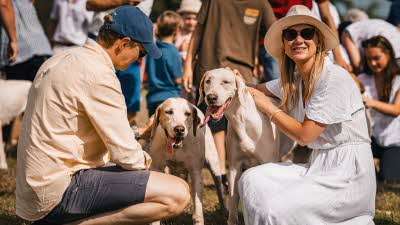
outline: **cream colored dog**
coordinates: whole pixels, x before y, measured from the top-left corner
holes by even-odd
[[[210,117],[214,120],[219,120],[224,114],[228,121],[228,125],[226,141],[227,156],[229,167],[229,176],[228,180],[229,192],[229,201],[228,205],[229,215],[228,224],[238,224],[237,207],[239,198],[237,187],[237,182],[241,175],[243,166],[250,167],[270,162],[276,162],[280,159],[279,147],[279,138],[275,136],[274,128],[269,119],[258,110],[252,97],[246,90],[245,84],[241,78],[235,75],[233,71],[228,68],[221,68],[206,72],[200,84],[200,92],[199,105],[205,99],[206,104],[208,105],[205,124]]]
[[[206,162],[214,176],[216,184],[218,196],[221,204],[221,208],[224,209],[222,193],[221,174],[217,152],[211,132],[208,126],[200,127],[199,124],[205,117],[199,109],[184,99],[180,98],[170,98],[163,102],[156,110],[152,127],[151,139],[148,151],[153,160],[151,169],[163,172],[166,167],[173,173],[179,172],[183,169],[188,172],[191,178],[190,184],[192,196],[194,202],[193,223],[197,225],[203,225],[204,223],[202,202],[203,184],[201,172],[205,162]]]

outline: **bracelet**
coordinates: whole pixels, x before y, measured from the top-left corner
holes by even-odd
[[[283,110],[279,110],[281,109],[277,110],[274,112],[273,112],[269,118],[272,123],[272,121],[273,119],[276,114],[280,112],[283,112]]]

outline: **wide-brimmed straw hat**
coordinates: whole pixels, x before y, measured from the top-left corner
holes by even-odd
[[[197,14],[198,13],[200,9],[202,4],[200,0],[183,0],[181,3],[180,8],[176,11],[179,13],[193,13]]]
[[[285,29],[294,25],[303,24],[307,24],[313,26],[320,31],[323,36],[324,40],[324,47],[323,51],[327,52],[332,49],[339,45],[339,41],[337,37],[333,31],[324,23],[317,18],[306,6],[300,5],[293,5],[289,10],[286,16],[280,19],[273,24],[268,31],[265,37],[264,41],[264,45],[268,53],[275,58],[279,60],[282,53],[283,44],[282,37],[282,31]]]

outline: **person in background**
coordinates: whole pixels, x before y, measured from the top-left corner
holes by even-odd
[[[399,28],[400,28],[400,0],[388,0],[392,2],[389,13],[387,20],[390,23]]]
[[[220,67],[229,67],[233,69],[238,69],[243,75],[247,81],[254,82],[253,70],[255,69],[259,37],[264,35],[274,21],[275,17],[269,2],[264,0],[249,0],[245,1],[227,0],[204,0],[198,15],[198,24],[193,32],[184,66],[183,78],[183,85],[186,92],[190,93],[193,86],[198,88],[201,79],[206,71]],[[219,122],[210,121],[208,124],[213,134],[219,157],[223,182],[226,187],[225,142],[225,132],[227,128],[227,121],[224,116]],[[206,105],[204,103],[198,107],[204,112],[206,111]],[[231,16],[233,15],[243,15],[241,16]]]
[[[18,54],[15,61],[10,63],[7,58],[7,47],[5,48],[1,47],[0,60],[0,68],[4,67],[5,74],[7,79],[24,80],[33,81],[38,70],[42,63],[52,55],[52,52],[50,44],[40,23],[35,9],[31,0],[20,0],[16,1],[12,1],[14,7],[15,17],[15,23],[17,36]],[[8,35],[2,32],[0,38],[1,46],[7,46],[9,42],[8,41]]]
[[[381,35],[387,39],[391,44],[393,48],[395,55],[395,59],[399,60],[400,56],[400,32],[398,28],[387,22],[381,19],[369,19],[355,22],[347,26],[344,30],[344,32],[341,37],[343,45],[345,48],[348,54],[355,73],[359,73],[363,71],[363,55],[364,57],[363,49],[361,45],[362,41],[366,40],[375,36]]]
[[[122,6],[117,8],[106,18],[96,41],[88,39],[85,45],[56,55],[46,61],[39,71],[29,95],[28,103],[24,118],[22,132],[18,147],[16,190],[16,212],[19,216],[36,224],[93,224],[97,225],[108,224],[144,224],[179,215],[190,201],[190,193],[187,183],[178,177],[148,170],[151,164],[151,158],[134,138],[141,135],[130,128],[127,118],[126,108],[119,82],[115,73],[115,67],[124,70],[134,61],[149,53],[149,57],[159,58],[162,54],[153,41],[153,28],[150,19],[134,6]],[[104,166],[110,161],[117,165]],[[152,125],[146,124],[147,129]]]
[[[181,24],[181,17],[175,12],[167,10],[161,14],[157,20],[158,38],[156,42],[157,47],[161,50],[162,54],[161,58],[157,59],[149,58],[146,59],[146,70],[148,82],[148,93],[146,97],[149,118],[154,114],[157,107],[165,100],[172,97],[179,97],[181,91],[182,75],[182,60],[177,48],[173,44],[179,32],[179,28]]]
[[[48,24],[47,31],[50,40],[52,45],[54,54],[58,53],[71,48],[84,45],[88,36],[88,29],[93,17],[93,12],[86,11],[86,0],[55,0],[53,3],[53,7],[50,15],[50,19]]]
[[[375,159],[380,159],[379,174],[383,180],[391,182],[400,182],[400,90],[400,68],[398,63],[396,62],[393,48],[388,40],[382,36],[376,36],[362,42],[362,46],[364,50],[366,62],[365,72],[357,76],[364,86],[365,90],[363,99],[366,106],[370,109],[372,130],[372,150]]]
[[[120,81],[121,85],[122,91],[124,95],[128,113],[128,119],[131,125],[135,125],[137,123],[136,118],[137,113],[140,109],[141,97],[141,86],[142,80],[141,73],[142,75],[141,66],[141,60],[133,63],[127,69],[123,71],[117,69],[117,76]],[[89,28],[89,38],[96,39],[100,27],[103,23],[103,19],[105,15],[108,15],[113,8],[124,5],[129,5],[136,6],[140,9],[145,11],[147,16],[149,16],[153,2],[153,0],[88,0],[86,4],[87,9],[91,11],[95,11],[92,23]]]
[[[13,80],[5,80],[0,77],[0,169],[6,169],[8,168],[5,151],[5,144],[3,140],[3,126],[7,124],[23,112],[27,103],[28,93],[31,86],[31,81]],[[5,31],[9,41],[7,45],[0,46],[7,51],[1,51],[2,54],[7,55],[8,62],[13,62],[16,60],[18,53],[17,37],[15,23],[15,17],[12,2],[11,0],[0,0],[0,33]]]
[[[368,14],[364,11],[360,9],[356,8],[353,8],[349,9],[344,17],[343,21],[347,21],[353,23],[359,21],[366,20],[370,19],[369,18]]]
[[[180,8],[176,11],[181,15],[183,23],[183,24],[179,33],[175,41],[175,45],[178,49],[183,61],[186,59],[187,52],[189,47],[190,40],[193,33],[197,24],[197,15],[201,7],[201,1],[199,0],[183,0],[181,3]]]

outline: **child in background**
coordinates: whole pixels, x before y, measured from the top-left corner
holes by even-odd
[[[182,58],[185,61],[188,49],[191,36],[197,24],[197,15],[201,7],[201,1],[199,0],[183,0],[180,7],[177,12],[181,15],[183,23],[182,29],[179,33],[175,42],[175,46],[177,47]]]
[[[181,77],[182,75],[182,60],[177,48],[173,44],[178,33],[181,22],[181,17],[177,13],[167,10],[157,20],[158,39],[156,42],[157,47],[162,51],[162,57],[158,59],[150,58],[146,58],[146,70],[148,82],[148,89],[149,91],[146,97],[149,117],[153,114],[158,106],[165,100],[172,97],[179,97],[181,90],[180,85],[182,81]]]

